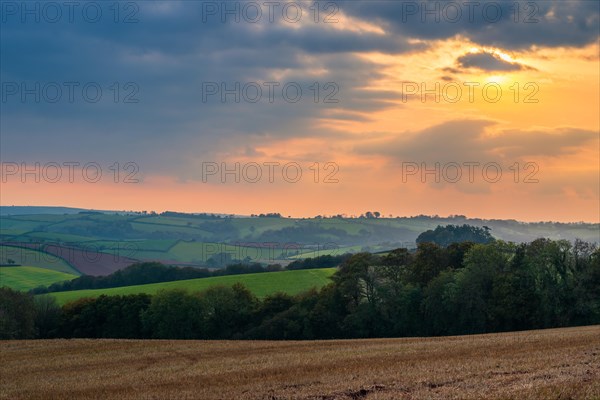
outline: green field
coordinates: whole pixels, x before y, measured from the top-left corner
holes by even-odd
[[[121,295],[141,293],[152,294],[164,289],[186,289],[190,291],[201,291],[213,286],[230,286],[238,282],[244,284],[257,296],[261,298],[276,292],[283,292],[293,295],[303,292],[315,287],[319,288],[330,282],[329,278],[334,274],[335,268],[300,270],[226,276],[176,281],[105,289],[95,289],[50,293],[61,305],[71,301],[86,297],[97,297],[103,294],[108,295]]]
[[[20,266],[18,267],[0,267],[0,287],[6,286],[16,290],[21,290],[26,291],[41,286],[47,286],[53,283],[67,280],[71,280],[77,277],[77,275],[54,271],[49,269],[27,266]]]
[[[47,253],[35,250],[25,248],[1,245],[0,246],[0,264],[10,264],[9,260],[14,261],[14,265],[34,267],[51,270],[68,274],[79,275],[81,274],[68,264],[65,260]]]

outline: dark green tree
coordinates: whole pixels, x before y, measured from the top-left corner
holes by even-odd
[[[159,292],[153,296],[149,308],[142,313],[142,321],[145,333],[153,338],[168,339],[198,339],[207,337],[207,333],[204,327],[204,322],[208,316],[199,297],[180,289],[173,289]]]
[[[52,338],[57,337],[60,327],[60,323],[62,314],[62,310],[54,298],[48,295],[41,295],[34,298],[35,314],[35,320],[36,336],[39,338]]]
[[[204,323],[207,337],[213,339],[227,339],[238,338],[247,329],[251,326],[252,318],[256,311],[258,300],[246,287],[236,282],[232,287],[226,287],[222,286],[212,287],[201,293],[199,297],[201,302],[204,316]]]
[[[29,339],[35,337],[35,309],[33,297],[31,295],[13,290],[7,287],[2,287],[0,290],[0,339]]]
[[[461,226],[457,225],[438,226],[433,230],[429,230],[420,234],[416,240],[417,244],[428,242],[434,243],[442,247],[446,247],[453,243],[468,242],[483,244],[492,242],[494,239],[490,233],[490,229],[485,226],[481,228],[465,224]]]

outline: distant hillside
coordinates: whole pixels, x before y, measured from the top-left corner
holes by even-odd
[[[378,252],[402,247],[415,249],[417,237],[424,232],[440,226],[466,224],[487,229],[494,238],[520,243],[532,241],[539,238],[574,240],[578,239],[600,244],[600,224],[544,222],[528,223],[511,220],[488,220],[454,216],[449,217],[425,216],[386,218],[341,218],[286,218],[272,215],[266,216],[234,217],[210,214],[112,212],[104,212],[61,207],[2,207],[0,218],[0,244],[42,249],[66,260],[84,273],[107,274],[137,261],[158,261],[172,265],[221,268],[229,264],[254,262],[286,265],[295,260],[326,255],[338,255],[363,251]]]
[[[42,206],[0,206],[0,215],[16,215],[39,214],[75,214],[82,211],[87,211],[84,209],[78,208],[64,207]]]
[[[439,225],[460,225],[465,224],[481,227],[487,226],[494,237],[507,241],[526,242],[540,237],[571,240],[579,239],[600,243],[600,223],[519,222],[515,220],[489,220],[459,216],[444,217],[424,216],[385,218],[302,218],[225,216],[212,214],[191,214],[167,212],[160,214],[108,211],[97,211],[63,207],[38,207],[2,206],[0,210],[2,240],[25,241],[90,242],[100,240],[176,240],[218,243],[295,243],[319,245],[329,244],[339,246],[360,246],[387,245],[394,247],[403,244],[414,244],[418,235],[427,230],[434,229]],[[163,250],[146,247],[142,250]]]

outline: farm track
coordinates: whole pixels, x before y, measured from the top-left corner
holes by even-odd
[[[305,400],[372,399],[600,399],[600,326],[586,327],[457,337],[288,342],[254,341],[39,340],[41,341],[0,341],[0,399],[301,399]]]

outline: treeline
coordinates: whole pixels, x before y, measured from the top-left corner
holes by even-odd
[[[243,286],[214,287],[198,294],[179,290],[164,291],[155,295],[103,296],[96,299],[82,299],[59,308],[46,296],[38,297],[5,289],[0,289],[0,338],[60,337],[208,339],[318,339],[422,336],[481,333],[594,324],[600,323],[600,252],[595,245],[579,241],[573,243],[539,239],[526,245],[496,241],[486,244],[460,243],[443,247],[430,243],[419,243],[416,253],[398,249],[384,255],[360,253],[347,258],[333,277],[333,282],[319,291],[315,290],[296,296],[278,293],[259,300]]]
[[[186,213],[170,211],[166,211],[159,214],[160,216],[171,217],[196,218],[194,219],[220,219],[224,217],[222,216],[217,214],[207,213],[197,213],[199,214]]]
[[[280,242],[284,237],[287,242],[304,243],[309,242],[314,238],[324,237],[331,238],[331,245],[338,243],[357,243],[361,240],[363,235],[369,233],[366,231],[362,232],[358,235],[352,235],[343,229],[330,227],[330,228],[322,226],[320,224],[310,221],[308,221],[301,225],[290,226],[274,229],[267,229],[254,239],[261,242]]]
[[[156,262],[145,262],[133,264],[123,269],[106,276],[98,276],[84,275],[69,281],[57,282],[47,287],[43,286],[32,289],[31,293],[35,294],[88,289],[101,289],[173,281],[231,275],[280,271],[284,269],[280,264],[272,264],[265,266],[259,263],[238,263],[228,265],[224,268],[213,270],[202,268],[169,266]],[[326,255],[308,259],[295,261],[288,265],[285,269],[302,269],[327,268],[338,266],[351,255],[334,256]]]
[[[312,269],[336,267],[340,265],[352,256],[350,253],[340,255],[325,255],[312,258],[301,259],[294,261],[286,266],[286,270]]]
[[[277,270],[277,265],[269,268],[264,267],[260,264],[247,264],[230,265],[223,269],[214,271],[204,268],[183,267],[167,266],[157,262],[145,262],[133,264],[121,270],[116,271],[106,276],[98,276],[84,275],[69,281],[58,282],[46,287],[41,286],[30,291],[34,294],[40,294],[52,292],[67,291],[87,289],[99,289],[173,281],[236,274],[266,272],[270,270]]]

